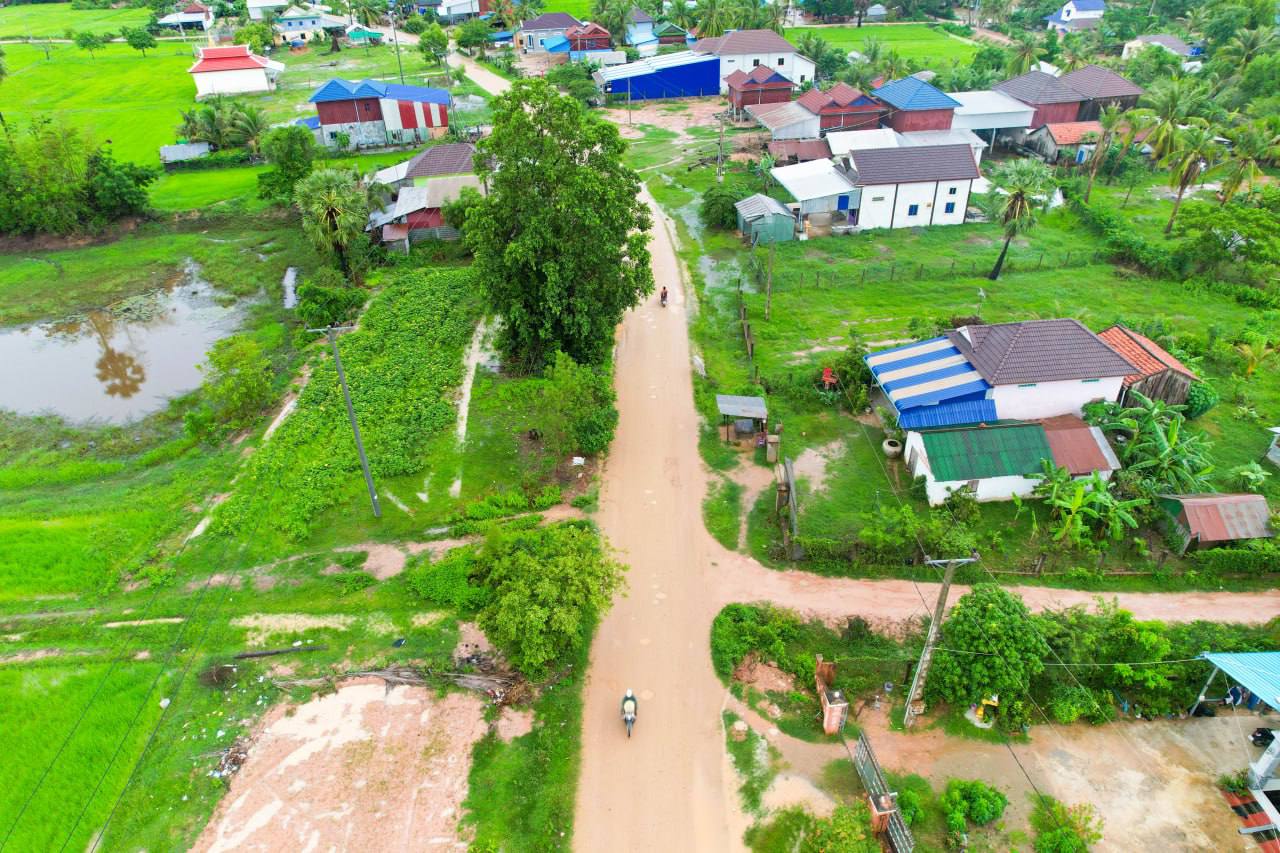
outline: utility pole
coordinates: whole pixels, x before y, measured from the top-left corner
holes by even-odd
[[[628,76],[627,83],[627,94],[628,116],[628,125],[632,125],[632,103],[631,82],[631,78]]]
[[[722,183],[724,178],[723,172],[724,154],[724,119],[723,114],[718,116],[719,122],[719,137],[717,163],[717,180]]]
[[[904,714],[904,727],[910,728],[921,714],[915,710],[915,703],[922,700],[922,694],[938,636],[956,566],[977,562],[979,555],[975,549],[969,557],[938,560],[930,559],[926,554],[925,565],[944,567],[944,576],[919,662],[909,691],[906,698],[906,706]]]
[[[325,332],[332,349],[333,356],[358,454],[367,486],[375,518],[381,518],[380,505],[359,430],[337,345],[337,331],[353,330],[354,326],[331,326],[321,329],[308,329],[307,332]]]
[[[392,33],[397,62],[401,84],[405,86],[405,80],[398,41],[398,36],[396,28],[395,12],[393,7],[388,16]]]
[[[773,275],[774,264],[775,244],[771,238],[769,245],[769,252],[767,278],[766,293],[766,301],[764,317],[767,322],[770,318]]]

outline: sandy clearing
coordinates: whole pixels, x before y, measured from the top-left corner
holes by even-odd
[[[21,664],[49,658],[61,656],[66,653],[59,649],[36,649],[34,650],[27,650],[8,655],[0,656],[0,666],[12,664]]]
[[[826,483],[827,466],[844,453],[847,444],[842,440],[837,440],[817,448],[810,448],[801,453],[796,459],[793,466],[796,476],[808,480],[810,492],[818,492],[822,491]]]
[[[309,382],[311,374],[311,365],[308,363],[303,365],[298,380],[290,390],[283,398],[280,409],[264,432],[262,440],[265,444],[295,409],[299,397]]]
[[[487,654],[493,652],[494,648],[481,629],[473,622],[465,622],[458,623],[459,639],[454,650],[454,658],[458,659],[467,657],[474,654]]]
[[[237,588],[241,587],[241,581],[239,577],[231,573],[216,573],[204,579],[196,579],[189,582],[186,586],[186,591],[191,592],[196,591],[204,587],[221,587],[226,586]]]
[[[177,624],[185,621],[184,617],[161,617],[159,618],[115,621],[103,623],[101,627],[110,628],[141,626],[157,624]]]
[[[439,700],[423,688],[387,688],[380,679],[362,679],[345,683],[338,691],[299,706],[277,706],[266,715],[247,759],[193,850],[210,853],[234,850],[421,850],[466,849],[457,826],[466,792],[472,745],[484,735],[483,702],[471,694],[452,693]]]
[[[367,556],[362,569],[380,580],[385,580],[399,574],[404,570],[406,562],[406,553],[398,546],[388,544],[367,542],[335,549],[339,551],[349,553],[366,552]]]
[[[428,627],[437,623],[449,615],[447,611],[428,611],[414,614],[411,619],[411,625],[414,627]]]
[[[532,711],[524,710],[517,710],[504,706],[496,723],[495,729],[499,738],[505,742],[509,742],[515,738],[525,735],[532,731],[534,715]]]
[[[336,614],[322,616],[296,613],[272,613],[270,614],[253,614],[236,618],[230,623],[234,626],[249,629],[246,640],[250,645],[264,645],[270,636],[285,634],[294,634],[324,629],[345,631],[354,623],[355,617]]]

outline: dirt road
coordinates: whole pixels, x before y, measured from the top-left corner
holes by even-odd
[[[663,310],[654,297],[627,315],[618,335],[616,370],[620,426],[604,470],[598,521],[629,570],[630,594],[617,600],[601,625],[592,650],[584,713],[583,760],[577,802],[575,845],[578,850],[727,850],[739,848],[743,821],[736,799],[737,782],[725,761],[720,716],[727,695],[710,668],[709,627],[718,609],[727,602],[767,600],[830,619],[859,613],[886,621],[922,614],[937,590],[936,585],[826,578],[801,572],[773,572],[745,555],[726,551],[705,532],[700,513],[707,480],[697,450],[698,422],[692,399],[685,293],[667,219],[646,195],[656,220],[651,248],[655,281],[671,290],[671,306]],[[1143,618],[1263,621],[1280,613],[1280,592],[1249,594],[1119,595],[1121,605]],[[1093,601],[1091,593],[1030,587],[1017,590],[1037,609]],[[634,688],[641,702],[635,738],[629,742],[619,719],[619,703],[625,689]]]

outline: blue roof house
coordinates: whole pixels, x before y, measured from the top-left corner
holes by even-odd
[[[648,13],[637,7],[633,7],[628,15],[624,38],[626,44],[636,49],[642,57],[654,55],[659,47],[659,40],[654,30],[655,26],[655,21]]]
[[[995,404],[988,393],[992,387],[947,337],[942,336],[868,354],[864,360],[897,413],[899,424],[903,429],[925,429],[977,424],[997,420]]]
[[[885,119],[894,130],[900,133],[935,130],[950,130],[955,109],[962,104],[929,83],[914,77],[906,77],[888,83],[872,91],[871,95],[893,109]]]
[[[1092,29],[1098,26],[1106,10],[1105,0],[1067,0],[1059,10],[1043,18],[1047,23],[1047,29],[1055,30],[1061,35],[1073,32]]]

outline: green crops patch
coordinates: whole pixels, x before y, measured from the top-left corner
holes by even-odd
[[[866,26],[860,27],[788,28],[784,34],[793,44],[804,34],[816,34],[841,50],[861,50],[869,39],[876,39],[884,43],[885,49],[896,51],[904,58],[936,63],[954,60],[962,62],[969,60],[978,50],[978,46],[947,34],[943,30],[921,25]]]
[[[725,479],[714,485],[709,491],[703,503],[703,516],[705,525],[714,538],[727,549],[736,550],[739,540],[743,487],[735,482]]]
[[[148,22],[149,11],[146,7],[101,9],[74,9],[70,3],[31,3],[0,8],[0,39],[13,39],[46,37],[63,38],[67,29],[83,32],[118,35],[123,28],[144,26]]]
[[[451,395],[463,376],[462,355],[480,314],[469,270],[442,270],[433,272],[409,271],[393,276],[362,318],[360,330],[342,336],[339,346],[373,476],[377,479],[420,473],[426,465],[425,442],[452,429],[456,414]],[[321,513],[364,488],[360,467],[332,359],[326,355],[319,358],[296,409],[270,441],[251,458],[234,496],[225,504],[214,528],[231,536],[241,533],[258,518],[291,541],[302,541],[314,528]]]

